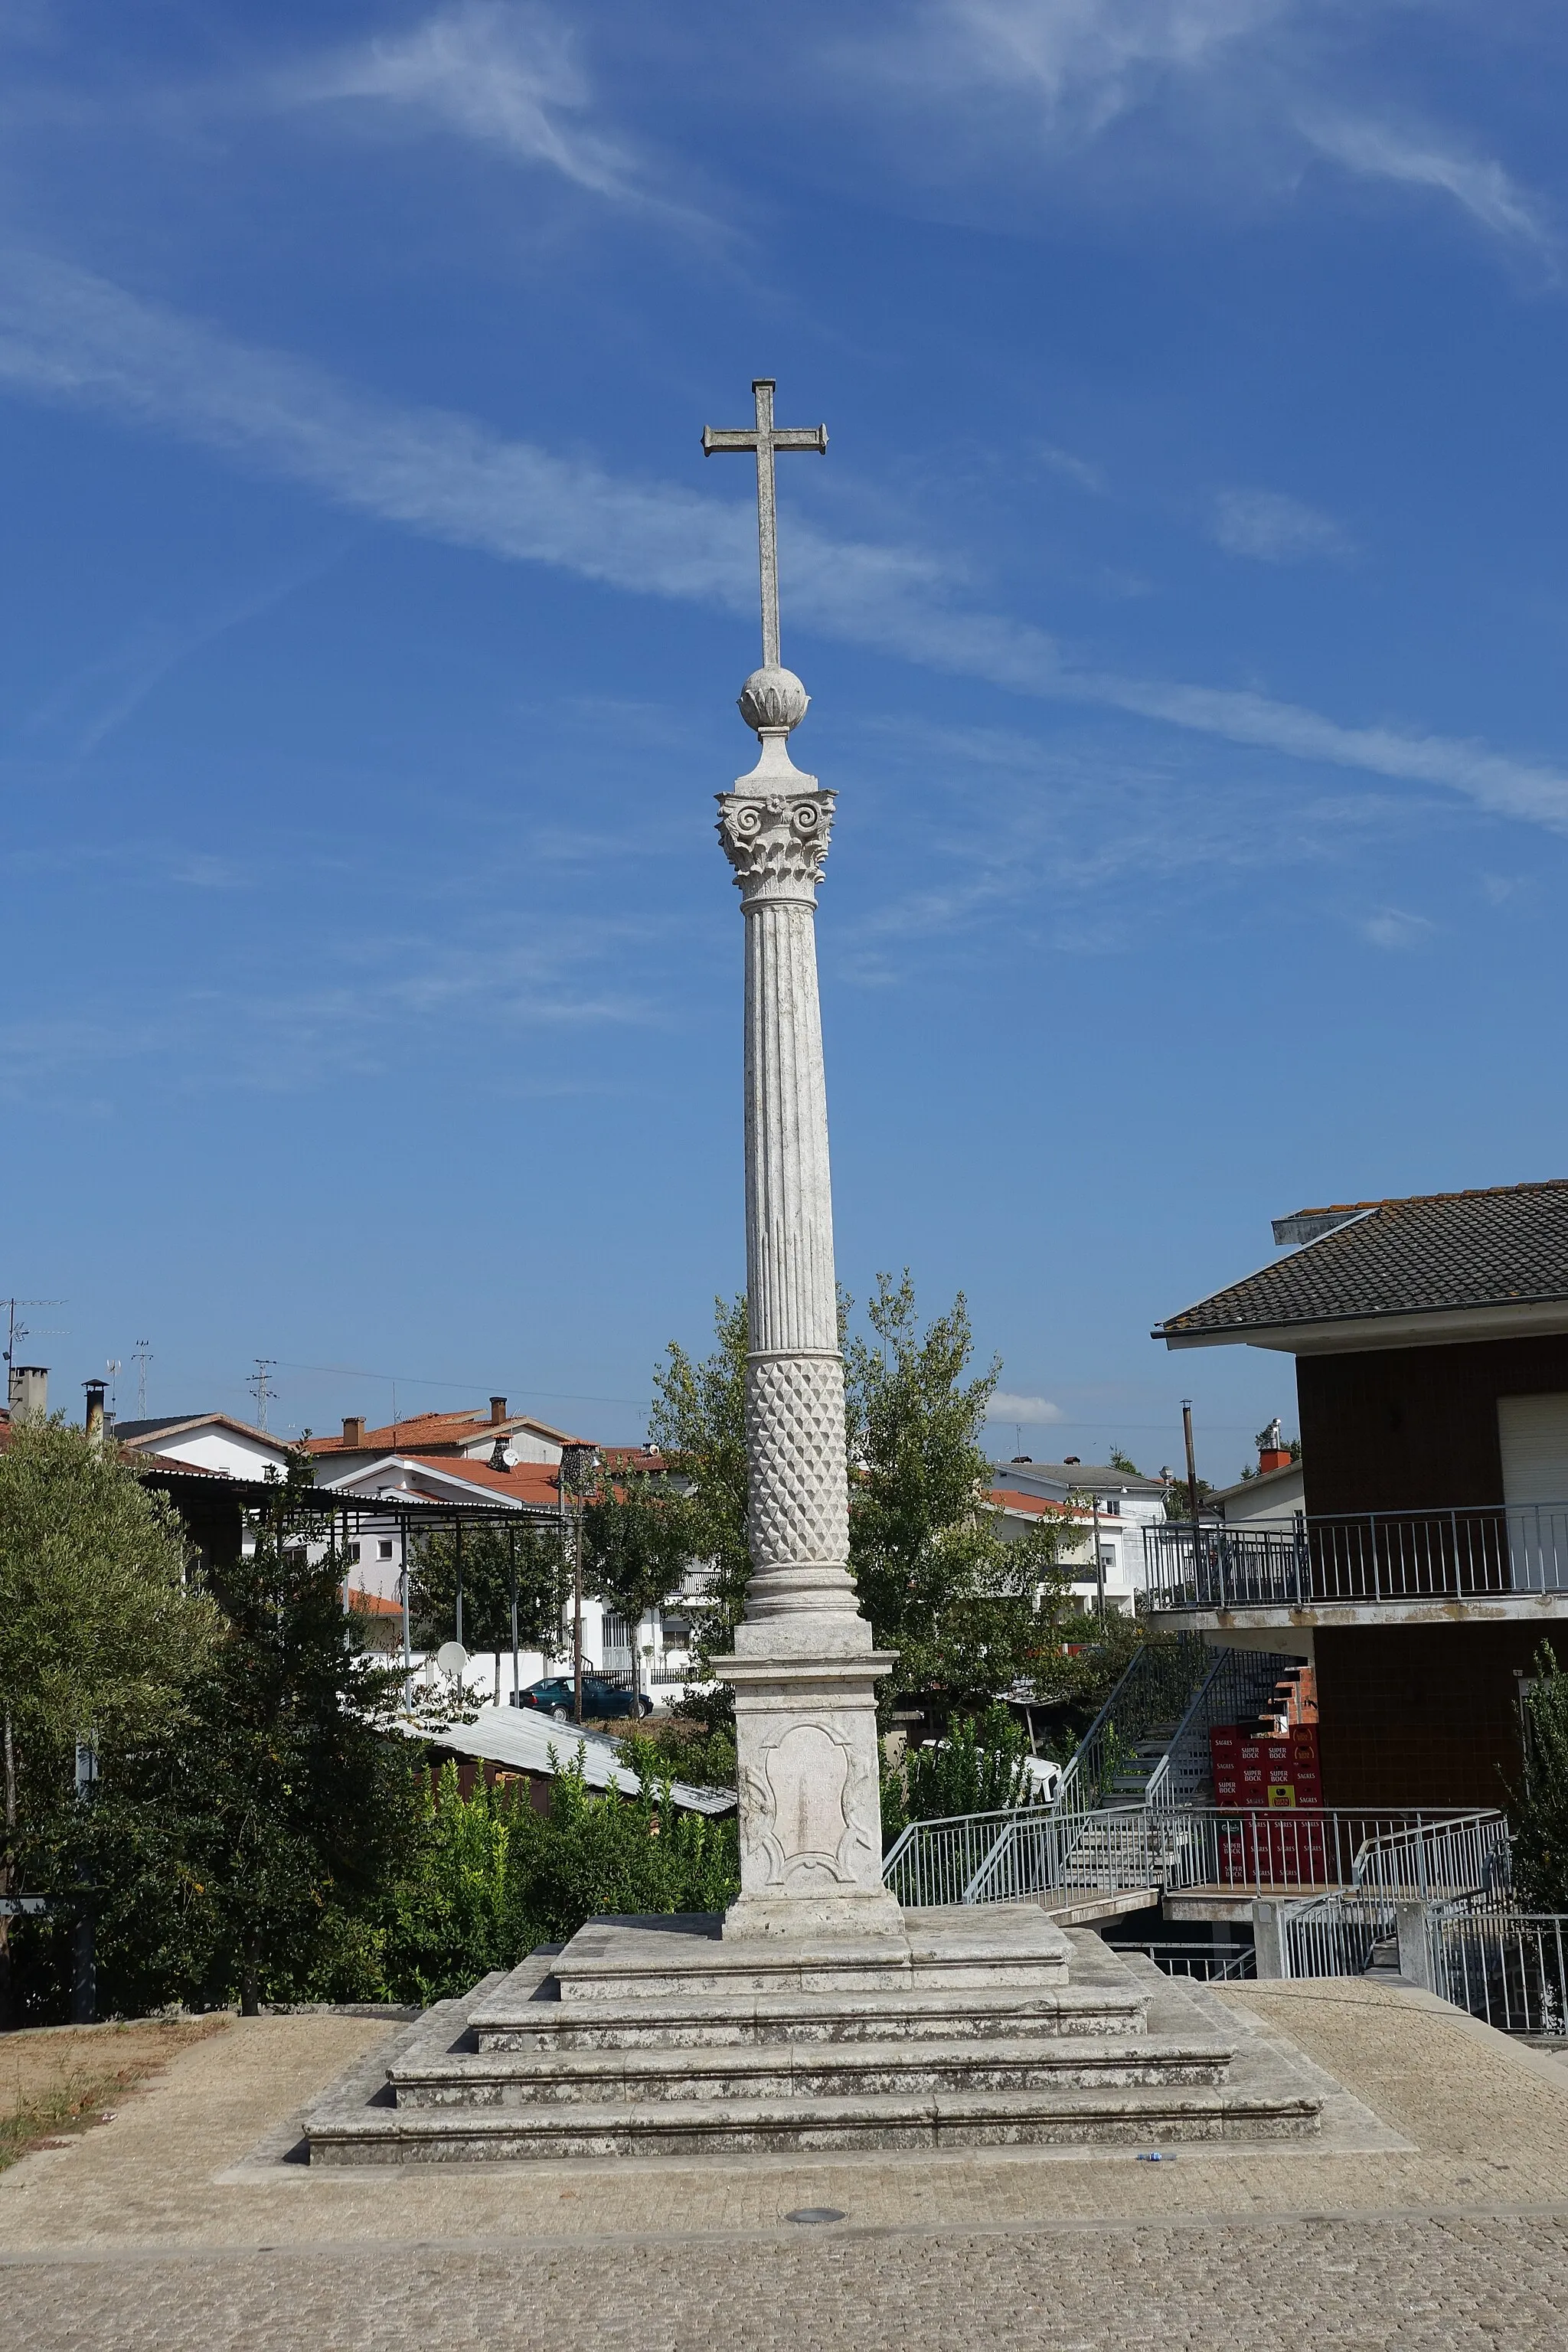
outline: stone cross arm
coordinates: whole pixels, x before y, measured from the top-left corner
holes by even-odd
[[[763,656],[765,667],[780,666],[777,578],[774,456],[777,451],[811,450],[823,455],[828,443],[826,425],[812,428],[777,428],[773,423],[774,380],[754,380],[755,427],[725,431],[705,426],[702,437],[703,454],[754,453],[756,461],[761,581]]]

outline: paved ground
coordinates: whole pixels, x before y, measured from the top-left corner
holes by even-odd
[[[328,2174],[254,2157],[288,2140],[289,2114],[384,2030],[355,2020],[313,2017],[239,2021],[192,2049],[88,2137],[30,2156],[0,2179],[0,2304],[7,2343],[134,2352],[438,2352],[468,2345],[568,2352],[697,2352],[736,2344],[748,2352],[963,2352],[1004,2339],[1043,2352],[1221,2345],[1247,2352],[1289,2344],[1557,2352],[1568,2342],[1568,2075],[1556,2061],[1521,2051],[1419,1997],[1351,1981],[1227,1992],[1288,2032],[1415,2147],[1345,2156],[1185,2150],[1167,2163],[1003,2151],[934,2157],[439,2168]],[[846,2212],[841,2224],[793,2226],[791,2210],[826,2204]]]

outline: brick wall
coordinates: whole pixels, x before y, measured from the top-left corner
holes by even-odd
[[[1504,1780],[1517,1784],[1520,1766],[1516,1671],[1530,1674],[1542,1635],[1552,1640],[1560,1663],[1568,1665],[1568,1626],[1474,1623],[1319,1629],[1314,1638],[1323,1801],[1329,1806],[1372,1809],[1420,1806],[1500,1807],[1507,1805]]]

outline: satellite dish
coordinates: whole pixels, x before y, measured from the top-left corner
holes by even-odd
[[[460,1681],[469,1663],[468,1654],[464,1645],[457,1641],[451,1641],[442,1644],[436,1654],[436,1664],[445,1673]]]

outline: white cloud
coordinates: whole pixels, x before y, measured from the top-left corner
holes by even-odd
[[[565,32],[540,10],[480,0],[468,3],[439,12],[405,36],[376,39],[313,68],[290,84],[292,95],[304,100],[377,102],[411,109],[463,135],[497,147],[520,161],[544,165],[597,194],[623,198],[635,193],[636,165],[628,152],[584,121],[592,96]]]
[[[1389,951],[1403,950],[1420,945],[1432,934],[1435,927],[1428,919],[1404,909],[1390,907],[1380,909],[1359,924],[1361,934],[1370,944]]]
[[[883,51],[889,78],[929,80],[950,93],[956,87],[991,84],[1053,116],[1068,113],[1087,130],[1098,130],[1121,111],[1150,79],[1168,70],[1191,70],[1288,9],[1290,0],[938,0],[924,12],[917,31]]]
[[[1097,495],[1103,494],[1106,487],[1104,476],[1100,467],[1072,452],[1051,445],[1036,445],[1034,455],[1046,467],[1087,492]]]
[[[987,1408],[986,1418],[988,1422],[1034,1427],[1045,1426],[1061,1422],[1065,1416],[1059,1405],[1041,1397],[1026,1395],[999,1390],[993,1393]]]
[[[346,509],[510,560],[542,562],[623,589],[748,610],[754,608],[754,520],[748,506],[680,488],[615,477],[595,464],[507,439],[447,411],[403,409],[353,392],[297,361],[238,344],[93,277],[26,254],[0,254],[0,381],[35,397],[90,407],[221,450],[257,468],[307,484]],[[1451,788],[1489,811],[1568,831],[1568,772],[1500,754],[1480,743],[1378,726],[1355,728],[1255,692],[1144,679],[1075,666],[1045,631],[1002,616],[957,609],[942,601],[950,568],[921,550],[835,540],[792,517],[783,555],[789,611],[824,633],[1026,694],[1120,709],[1166,725],[1353,770]]]
[[[1289,563],[1319,557],[1341,558],[1353,551],[1350,539],[1333,518],[1287,494],[1259,489],[1229,489],[1217,494],[1212,527],[1216,542],[1227,552],[1274,563]]]
[[[1302,119],[1299,127],[1318,151],[1359,174],[1437,191],[1452,198],[1482,226],[1496,235],[1546,250],[1555,242],[1538,207],[1499,163],[1458,152],[1430,136],[1412,136],[1384,121],[1332,116]]]

